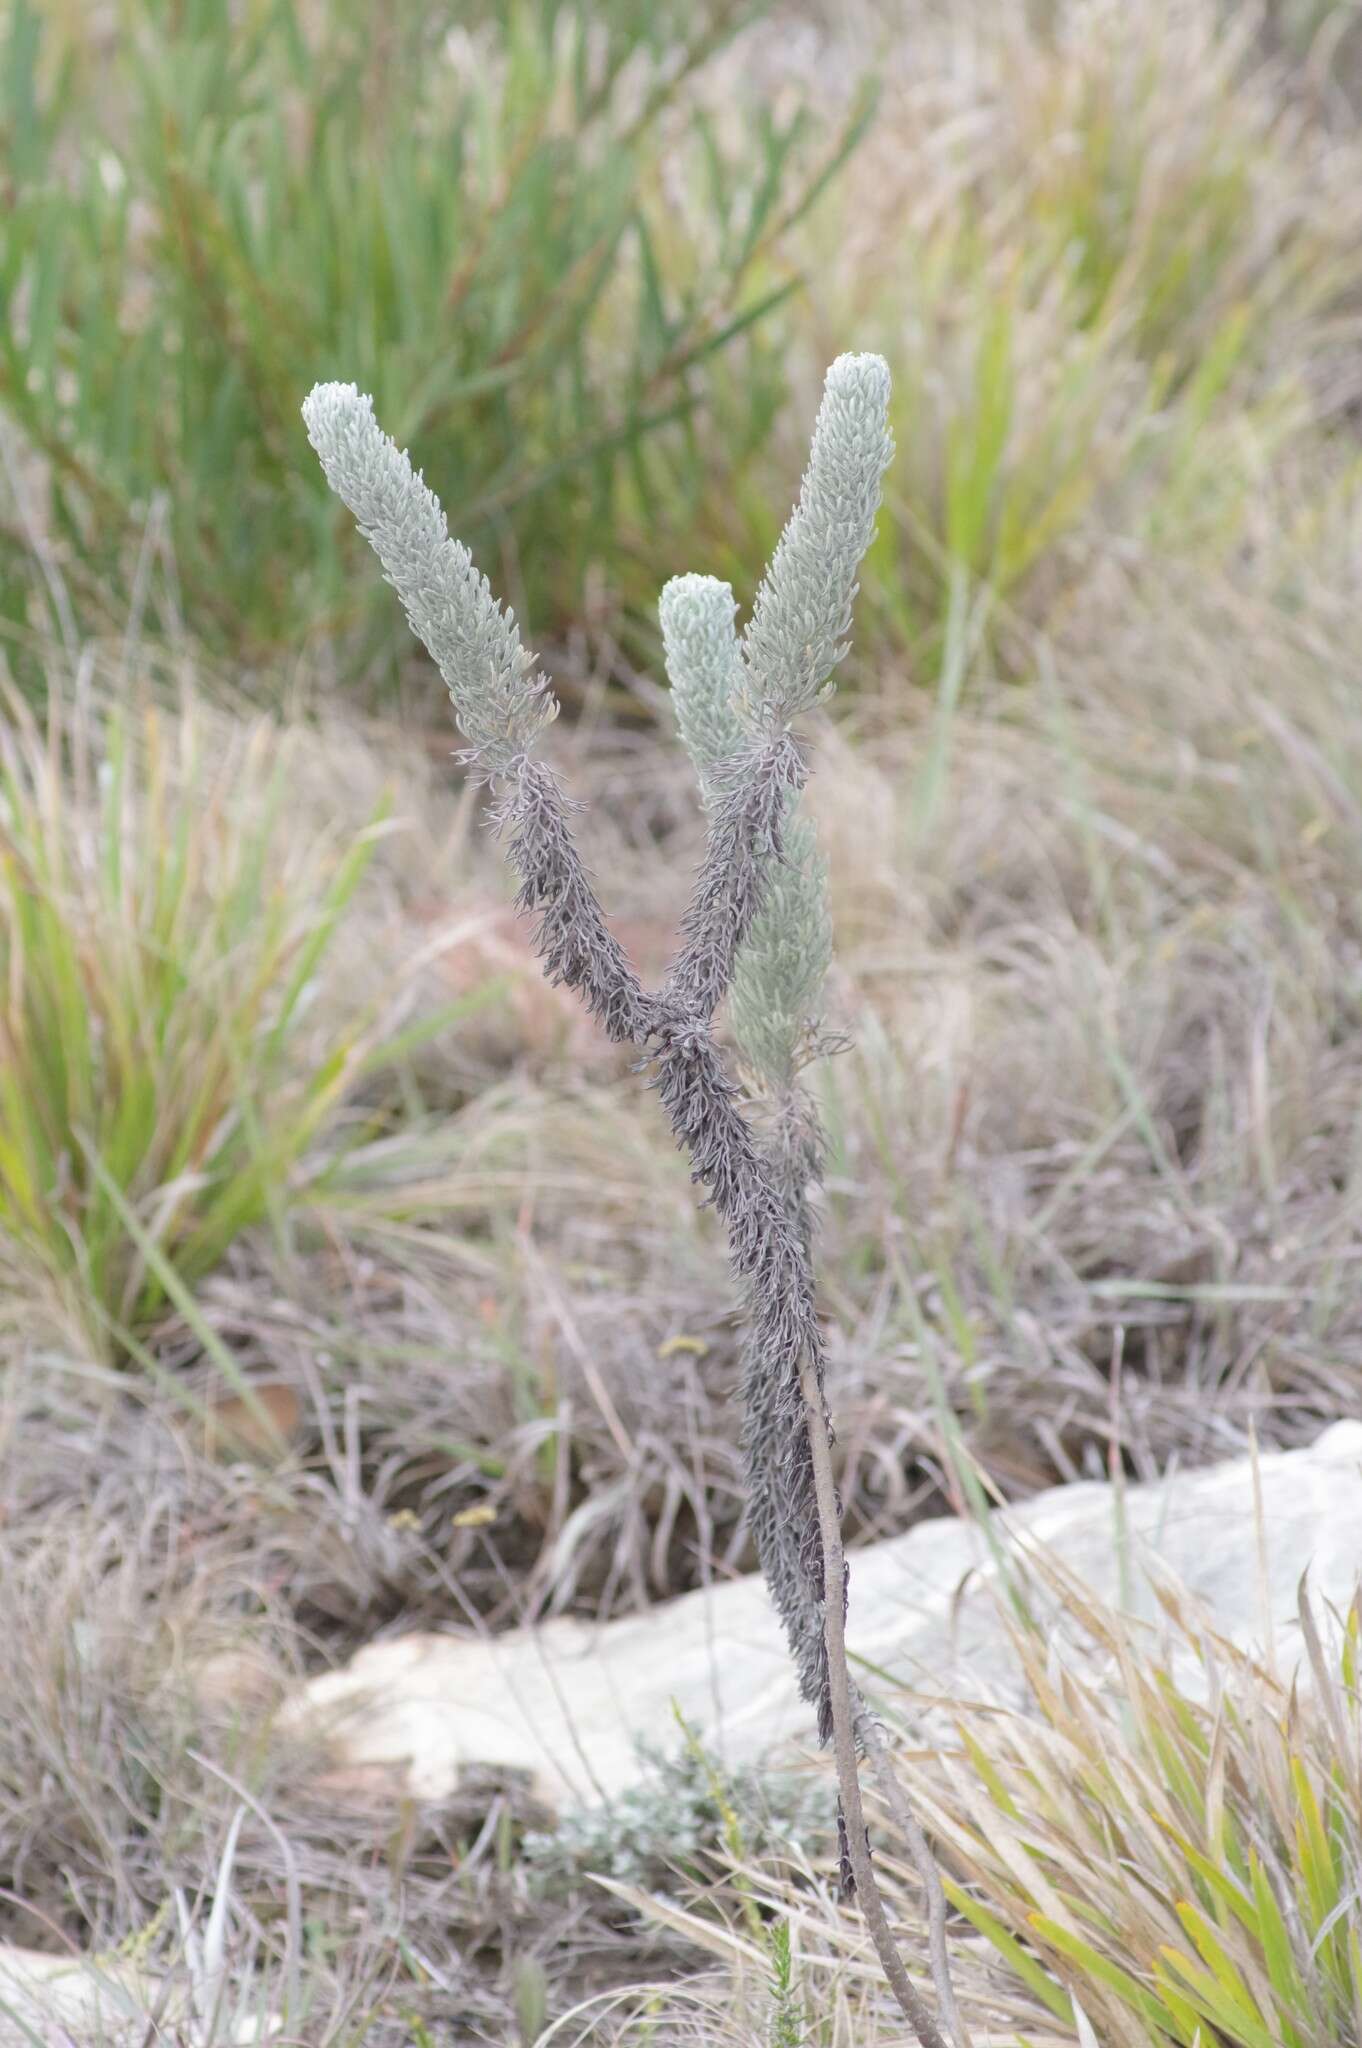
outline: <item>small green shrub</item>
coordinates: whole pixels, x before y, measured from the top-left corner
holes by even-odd
[[[112,709],[106,716],[53,690],[45,731],[13,696],[0,735],[0,1252],[42,1282],[62,1320],[105,1354],[156,1312],[166,1298],[157,1253],[186,1281],[208,1270],[243,1229],[282,1214],[317,1174],[308,1153],[373,1050],[360,1026],[314,1026],[305,1013],[327,945],[364,872],[378,821],[347,843],[300,832],[288,817],[287,765],[268,720],[223,739],[189,704],[179,716]]]
[[[322,627],[359,667],[393,644],[386,610],[354,570],[354,540],[314,467],[301,463],[294,393],[320,374],[358,375],[402,440],[418,443],[468,537],[548,631],[581,614],[585,577],[599,563],[623,584],[641,554],[651,595],[655,547],[681,545],[687,480],[707,466],[696,429],[727,351],[739,351],[744,404],[725,462],[737,466],[764,438],[784,376],[778,348],[758,330],[797,281],[781,239],[829,170],[806,109],[725,128],[687,98],[690,78],[755,8],[710,0],[697,7],[556,0],[452,13],[438,3],[374,13],[364,0],[242,9],[223,0],[130,5],[107,52],[63,43],[55,18],[18,0],[0,56],[11,89],[0,109],[12,177],[0,247],[0,413],[16,429],[82,625],[120,617],[131,563],[145,550],[151,620],[183,619],[213,649],[259,661]],[[22,520],[0,520],[0,594],[12,619],[32,625],[45,597]]]
[[[799,1844],[811,1855],[827,1848],[835,1832],[835,1794],[827,1779],[726,1768],[694,1742],[676,1754],[639,1747],[649,1769],[646,1777],[611,1802],[564,1815],[553,1832],[527,1834],[523,1848],[535,1882],[549,1892],[578,1891],[595,1876],[666,1895],[711,1881],[724,1864],[734,1824],[740,1830],[742,1854],[760,1859]]]

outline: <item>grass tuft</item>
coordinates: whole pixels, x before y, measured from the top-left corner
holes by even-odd
[[[231,733],[188,701],[178,713],[95,703],[89,690],[65,691],[54,678],[42,723],[11,693],[0,752],[0,1242],[55,1315],[105,1357],[145,1330],[175,1287],[209,1272],[243,1231],[265,1223],[283,1230],[289,1211],[324,1170],[313,1149],[363,1072],[374,1038],[361,1022],[314,1029],[308,1011],[329,944],[369,863],[382,816],[353,833],[298,834],[289,816],[288,765],[269,720]]]

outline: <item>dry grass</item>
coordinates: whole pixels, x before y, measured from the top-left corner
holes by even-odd
[[[856,1042],[825,1076],[834,1156],[824,1228],[844,1484],[859,1540],[947,1505],[957,1435],[1012,1495],[1116,1460],[1143,1475],[1265,1441],[1298,1441],[1351,1404],[1358,1366],[1355,1260],[1358,720],[1347,696],[1342,591],[1300,626],[1232,578],[1177,592],[1113,569],[1098,635],[1075,611],[1032,692],[980,693],[945,725],[906,729],[867,693],[850,728],[822,735],[816,788],[842,934],[835,1020]],[[625,1975],[638,1922],[592,1911],[559,1943],[504,1858],[478,1818],[422,1813],[403,1823],[299,1795],[297,1769],[219,1707],[195,1705],[181,1675],[206,1656],[257,1700],[384,1627],[633,1607],[748,1564],[733,1418],[734,1320],[711,1232],[636,1076],[582,1065],[566,1018],[556,1036],[503,957],[487,1009],[395,1068],[365,1107],[377,1131],[300,1216],[286,1256],[269,1233],[248,1235],[155,1336],[156,1357],[197,1400],[224,1393],[204,1339],[216,1335],[242,1373],[297,1395],[298,1422],[285,1457],[208,1456],[201,1428],[155,1384],[101,1376],[86,1361],[14,1353],[4,1470],[4,1619],[29,1702],[7,1728],[0,1847],[7,1885],[73,1937],[122,1940],[154,1915],[170,1883],[208,1887],[236,1801],[200,1755],[245,1781],[296,1850],[317,1921],[306,1965],[314,1999],[344,2010],[356,1912],[370,1913],[375,1855],[424,1964],[364,1994],[399,2040],[402,2011],[442,2013],[457,1982],[493,2032],[525,1953],[543,1957],[555,2010],[588,1971]],[[334,959],[343,1001],[430,938],[502,903],[496,857],[447,769],[401,754],[403,830],[382,843]],[[591,829],[618,911],[646,930],[667,922],[697,833],[669,766],[642,771],[641,742],[570,740],[565,761],[577,787],[610,792]],[[802,1939],[827,2040],[868,2038],[875,1998],[868,1964],[838,1961],[846,1929],[826,1902]],[[391,743],[333,724],[315,736],[297,816],[331,789],[363,816]],[[236,1884],[263,1927],[263,1970],[283,1971],[277,1843],[251,1819]],[[672,2037],[703,2037],[711,1993],[694,1983]],[[1012,2024],[991,1976],[987,2025]],[[421,1002],[448,994],[437,955]],[[15,1909],[15,1938],[53,1938]]]
[[[0,1619],[14,1672],[0,1743],[0,1938],[34,1949],[137,1958],[172,2007],[194,1980],[174,1901],[178,1892],[201,1929],[216,1899],[226,1908],[226,1950],[235,2002],[282,2017],[281,2043],[407,2048],[427,2019],[430,2041],[498,2037],[520,1967],[542,1949],[556,1978],[570,1960],[602,1983],[639,1962],[639,1941],[624,1917],[535,1898],[510,1854],[521,1827],[544,1816],[513,1787],[478,1785],[437,1808],[396,1800],[382,1786],[325,1773],[323,1757],[274,1731],[273,1711],[318,1647],[300,1621],[310,1570],[325,1575],[322,1508],[292,1550],[272,1517],[293,1493],[296,1520],[317,1486],[293,1460],[205,1458],[191,1428],[152,1395],[134,1404],[114,1381],[34,1358],[6,1393]],[[168,2028],[176,2048],[217,2048],[219,2036]],[[225,1876],[223,1852],[239,1812],[243,1823]],[[36,1470],[38,1444],[51,1462]]]
[[[1179,2043],[1184,2048],[1344,2048],[1362,2039],[1362,1913],[1357,1892],[1358,1612],[1330,1617],[1301,1604],[1309,1670],[1304,1685],[1285,1686],[1272,1663],[1226,1644],[1194,1600],[1166,1578],[1158,1587],[1159,1624],[1136,1624],[1092,1596],[1057,1556],[1035,1548],[1013,1576],[1023,1611],[999,1608],[1029,1684],[1025,1711],[980,1698],[957,1704],[957,1741],[944,1753],[899,1742],[899,1776],[933,1836],[956,1916],[950,1941],[956,1987],[975,2048],[1081,2048]],[[830,1858],[751,1858],[733,1845],[727,1886],[693,1890],[687,1902],[629,1891],[639,1914],[690,1936],[716,1960],[709,1976],[595,1997],[562,2017],[546,2042],[817,2042],[832,2047],[897,2038],[865,1931],[829,1898]],[[879,1865],[897,1920],[926,1980],[925,1938],[908,1857],[881,1816]],[[1062,1615],[1068,1651],[1058,1659],[1044,1616]]]
[[[1097,653],[1076,614],[1033,692],[979,700],[940,737],[913,728],[824,737],[814,789],[836,893],[840,945],[836,1019],[855,1044],[823,1077],[834,1149],[822,1245],[835,1326],[844,1483],[861,1537],[942,1507],[946,1417],[1012,1493],[1119,1462],[1144,1475],[1266,1441],[1299,1442],[1351,1404],[1362,1347],[1353,1276],[1356,1202],[1357,748],[1344,642],[1318,621],[1307,634],[1231,581],[1178,594],[1124,577],[1093,598],[1109,628]],[[258,1282],[220,1275],[203,1293],[207,1313],[265,1371],[295,1375],[300,1354],[326,1354],[333,1409],[343,1394],[376,1508],[414,1513],[437,1556],[411,1565],[439,1609],[445,1568],[487,1613],[640,1604],[746,1562],[732,1421],[732,1303],[704,1220],[635,1077],[581,1072],[569,1030],[556,1048],[534,1015],[489,1011],[510,1076],[355,1156],[266,1315],[250,1306]],[[664,922],[694,829],[678,826],[643,871],[618,798],[595,848],[624,920]],[[472,900],[497,900],[491,853],[469,847]],[[437,1074],[432,1050],[422,1082],[432,1103],[455,1102],[467,1076]],[[450,1510],[478,1504],[495,1516],[476,1536],[450,1529]],[[573,749],[575,786],[618,786]]]

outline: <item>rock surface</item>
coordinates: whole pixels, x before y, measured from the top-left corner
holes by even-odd
[[[110,2048],[133,2041],[136,2026],[145,2037],[148,2012],[154,2009],[155,1987],[143,1974],[117,1964],[100,1966],[0,1943],[0,2048],[33,2048],[34,2041],[64,2048],[72,2038],[110,2044]]]
[[[592,1804],[640,1778],[637,1739],[661,1746],[678,1739],[672,1701],[706,1742],[734,1764],[810,1741],[810,1712],[797,1695],[782,1635],[760,1578],[753,1577],[697,1591],[644,1615],[593,1626],[567,1618],[487,1640],[425,1633],[374,1642],[341,1669],[313,1680],[284,1710],[293,1726],[326,1727],[334,1768],[363,1771],[382,1766],[410,1797],[443,1801],[474,1766],[528,1774],[538,1795],[552,1806]],[[1346,1608],[1362,1568],[1362,1421],[1336,1423],[1309,1448],[1260,1456],[1247,1458],[1124,1490],[1124,1507],[1102,1482],[1060,1486],[993,1517],[993,1536],[1014,1554],[1042,1544],[1103,1599],[1148,1620],[1156,1614],[1152,1576],[1171,1576],[1205,1606],[1221,1633],[1243,1647],[1266,1642],[1264,1607],[1282,1666],[1298,1654],[1297,1587],[1306,1570],[1315,1600]],[[927,1701],[980,1689],[1006,1699],[1016,1680],[997,1600],[999,1571],[979,1526],[953,1517],[928,1522],[853,1555],[848,1641],[854,1655]],[[889,1699],[885,1679],[866,1670],[862,1679],[869,1696]],[[1257,1539],[1255,1499],[1261,1498],[1264,1543]]]
[[[204,2038],[186,2018],[183,1998],[145,1970],[118,1959],[55,1955],[0,1942],[0,2048],[145,2048],[152,2040],[191,2044]],[[250,2023],[235,2030],[221,2021],[212,2034],[216,2048],[243,2048],[270,2038],[275,2023],[266,2019],[261,2029]]]

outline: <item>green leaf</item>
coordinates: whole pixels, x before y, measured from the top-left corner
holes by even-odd
[[[1160,1948],[1162,1962],[1177,1975],[1199,2011],[1217,2027],[1228,2030],[1237,2048],[1280,2048],[1279,2042],[1250,2009],[1240,2005],[1216,1976],[1170,1946]]]
[[[949,1901],[990,1942],[1011,1968],[1061,2023],[1071,2026],[1073,2018],[1072,2002],[1068,1995],[1046,1970],[1022,1947],[999,1920],[982,1905],[975,1895],[948,1878],[942,1877],[943,1889]]]
[[[1082,1969],[1090,1978],[1116,1994],[1127,2007],[1160,2033],[1172,2036],[1169,2016],[1155,1995],[1126,1970],[1066,1928],[1044,1914],[1032,1913],[1028,1920],[1037,1935]]]

